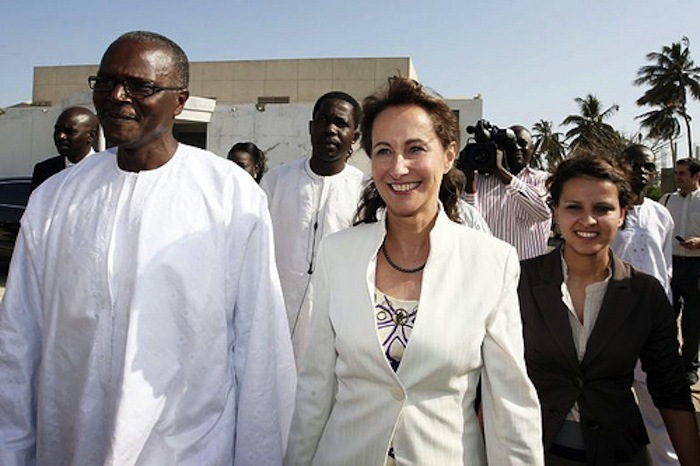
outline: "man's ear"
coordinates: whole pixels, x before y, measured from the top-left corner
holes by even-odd
[[[177,102],[178,104],[175,110],[174,116],[180,115],[184,108],[185,104],[189,97],[190,93],[188,89],[185,89],[177,92]]]
[[[360,136],[360,134],[359,130],[355,129],[352,140],[353,144],[357,142]]]

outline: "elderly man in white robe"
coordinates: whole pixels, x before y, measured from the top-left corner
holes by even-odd
[[[273,465],[281,462],[290,423],[295,379],[295,369],[281,290],[274,263],[272,231],[265,196],[246,172],[214,154],[178,143],[171,134],[175,117],[181,112],[188,97],[188,60],[181,47],[156,33],[132,32],[119,37],[106,51],[96,76],[89,77],[94,103],[108,141],[117,147],[96,155],[46,181],[31,197],[10,269],[5,297],[0,310],[0,463],[4,465]]]

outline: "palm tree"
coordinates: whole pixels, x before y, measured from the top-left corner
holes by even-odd
[[[575,125],[565,135],[566,140],[571,140],[569,146],[572,151],[579,149],[611,148],[617,150],[622,144],[619,133],[609,124],[604,121],[619,110],[619,106],[614,104],[604,110],[601,101],[591,93],[584,98],[578,97],[574,99],[579,107],[579,114],[573,114],[566,117],[562,123],[563,126]]]
[[[700,99],[700,67],[696,67],[690,56],[689,41],[687,37],[683,37],[681,41],[672,43],[671,46],[663,46],[660,52],[652,52],[646,55],[647,60],[655,63],[640,68],[637,74],[638,78],[634,81],[635,85],[649,84],[650,88],[636,101],[638,105],[661,106],[663,115],[658,115],[658,122],[668,127],[664,130],[658,129],[656,133],[670,134],[668,128],[672,127],[667,118],[680,117],[685,121],[688,143],[688,155],[692,158],[692,142],[690,122],[691,118],[687,111],[688,93],[692,98]],[[666,115],[670,111],[671,115]]]
[[[642,128],[647,129],[649,138],[659,141],[663,140],[668,141],[671,151],[672,159],[674,166],[677,160],[677,151],[674,141],[679,135],[681,131],[680,123],[676,117],[676,111],[674,107],[663,104],[661,104],[658,109],[651,110],[636,117],[636,119],[640,119]]]
[[[534,147],[534,155],[533,159],[538,168],[551,168],[555,166],[565,158],[566,146],[562,138],[562,133],[554,132],[552,128],[553,124],[551,121],[541,120],[533,125]]]

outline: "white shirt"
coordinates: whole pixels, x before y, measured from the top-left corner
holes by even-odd
[[[678,191],[665,194],[658,202],[665,206],[669,211],[675,223],[673,235],[678,235],[686,239],[692,237],[700,237],[700,189],[697,189],[685,196],[681,196]],[[680,246],[679,242],[674,240],[672,248],[672,252],[674,256],[694,257],[700,257],[700,250],[691,249]]]
[[[267,194],[274,232],[276,257],[296,359],[299,363],[308,337],[308,326],[313,295],[311,277],[315,268],[316,252],[321,239],[330,234],[351,226],[364,185],[365,175],[357,168],[347,164],[340,173],[330,176],[319,176],[310,169],[310,158],[301,158],[271,169],[262,179],[261,187]]]
[[[631,265],[636,269],[653,276],[661,283],[670,299],[671,295],[672,254],[674,222],[668,210],[658,203],[646,197],[641,204],[630,207],[626,215],[625,227],[619,230],[612,242],[611,247],[618,257]]]
[[[491,231],[488,225],[479,212],[475,207],[469,204],[464,199],[458,199],[458,205],[459,215],[462,220],[462,224],[468,227],[491,235]]]
[[[0,313],[0,465],[30,465],[35,451],[38,465],[221,465],[279,465],[285,445],[293,400],[295,371],[281,293],[272,252],[272,233],[264,196],[251,177],[231,163],[203,150],[181,145],[170,161],[158,169],[132,173],[119,170],[114,151],[100,153],[48,180],[34,192],[24,215]]]
[[[71,162],[68,157],[64,157],[65,165],[66,168],[76,165],[76,163]],[[78,161],[78,163],[96,152],[91,147],[89,151],[82,159]]]
[[[605,294],[609,283],[612,277],[612,270],[609,266],[607,276],[603,281],[590,284],[585,289],[583,317],[583,322],[579,321],[567,283],[568,273],[568,267],[562,253],[562,265],[563,281],[561,285],[562,301],[569,311],[568,318],[572,333],[572,337],[576,351],[579,363],[583,360],[586,352],[587,343],[592,333],[598,318]],[[565,419],[580,423],[580,413],[577,401]]]
[[[464,198],[468,203],[476,207],[488,224],[494,236],[507,242],[515,247],[521,260],[545,254],[550,231],[552,214],[547,202],[548,192],[545,185],[548,176],[547,172],[526,167],[514,176],[509,184],[505,185],[494,175],[477,174],[477,194],[464,193]]]

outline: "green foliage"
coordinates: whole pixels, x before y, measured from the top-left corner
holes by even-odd
[[[567,147],[563,139],[563,134],[553,130],[553,124],[551,121],[541,120],[532,127],[534,150],[532,162],[536,168],[547,169],[555,166],[565,158]]]
[[[660,185],[655,185],[648,188],[647,195],[646,197],[648,197],[656,201],[658,201],[663,194],[662,190]]]
[[[574,99],[579,107],[579,113],[567,116],[562,123],[563,126],[574,126],[565,133],[565,139],[569,141],[569,147],[572,152],[580,150],[592,151],[619,152],[625,147],[626,142],[623,136],[609,124],[604,121],[619,110],[619,106],[614,104],[604,110],[601,102],[595,95],[589,94],[584,98],[578,97]]]
[[[700,100],[700,67],[696,66],[690,56],[689,41],[687,37],[683,37],[681,41],[673,43],[669,46],[663,46],[660,52],[652,52],[646,55],[646,59],[653,63],[642,67],[638,70],[635,85],[648,85],[649,87],[637,101],[638,106],[649,106],[653,109],[638,116],[641,121],[641,126],[648,130],[649,138],[667,140],[671,142],[680,135],[681,130],[679,119],[683,121],[686,127],[688,142],[688,154],[692,158],[692,141],[690,123],[691,118],[687,111],[687,103],[688,97]],[[673,153],[674,163],[677,155]]]

